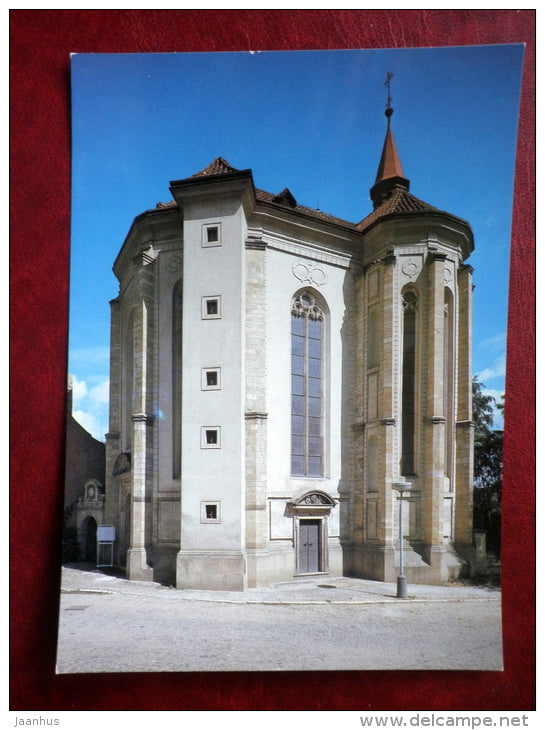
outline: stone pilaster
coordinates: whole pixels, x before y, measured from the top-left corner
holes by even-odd
[[[459,298],[458,315],[458,391],[456,437],[456,484],[455,541],[456,547],[465,555],[473,540],[473,450],[474,428],[472,420],[472,375],[471,352],[472,330],[472,267],[463,264],[458,271],[458,294]]]
[[[382,314],[383,332],[382,350],[380,359],[379,414],[381,421],[379,444],[379,471],[378,480],[380,493],[379,506],[379,527],[378,536],[379,542],[385,546],[391,546],[394,540],[392,515],[393,495],[391,484],[399,475],[399,458],[396,435],[395,404],[395,391],[397,387],[396,366],[398,359],[395,355],[395,331],[399,316],[395,288],[395,257],[391,256],[385,260],[383,267],[383,310]]]
[[[344,552],[348,554],[347,564],[358,574],[362,574],[362,556],[364,536],[364,486],[365,464],[365,429],[366,345],[368,337],[366,319],[367,306],[366,301],[366,277],[364,272],[355,277],[354,288],[354,313],[355,321],[353,325],[354,339],[354,356],[355,370],[353,382],[354,419],[353,428],[353,483],[349,501],[340,503],[341,512],[341,523],[344,527],[341,531],[341,540]]]
[[[245,318],[246,327],[245,350],[245,480],[246,484],[245,503],[245,541],[248,570],[248,586],[257,586],[262,583],[263,561],[267,559],[268,526],[267,503],[267,442],[266,379],[264,375],[267,365],[267,329],[266,310],[263,304],[266,298],[266,246],[258,231],[252,231],[246,238],[246,295]]]
[[[366,440],[372,434],[376,439],[375,457],[377,461],[376,484],[372,498],[366,491],[363,516],[364,528],[363,575],[380,580],[395,580],[394,556],[395,558],[393,526],[393,495],[391,485],[398,476],[398,456],[395,411],[396,368],[395,345],[394,339],[397,320],[395,293],[395,267],[396,259],[394,255],[389,255],[383,260],[381,268],[382,286],[380,302],[382,335],[379,361],[377,399],[377,418],[373,424],[367,424],[365,431]],[[370,534],[370,524],[374,529],[373,537]],[[369,389],[365,393],[369,400]]]
[[[445,445],[444,384],[444,307],[445,255],[435,254],[430,257],[428,268],[428,303],[427,314],[428,320],[426,349],[427,353],[427,391],[425,401],[425,471],[422,505],[422,532],[427,554],[426,558],[432,567],[441,570],[440,565],[441,559],[438,553],[444,553],[444,548],[442,544],[444,499]]]
[[[135,310],[134,322],[133,401],[132,428],[132,507],[130,545],[127,558],[128,579],[139,580],[152,580],[154,570],[147,564],[148,558],[146,548],[151,541],[151,498],[148,492],[148,473],[150,469],[148,462],[152,454],[148,441],[148,424],[152,421],[149,414],[151,386],[151,347],[150,328],[151,324],[149,300],[152,293],[152,279],[144,269],[150,262],[146,259],[134,263],[140,264],[139,277],[139,300]]]
[[[266,462],[267,452],[267,414],[259,412],[245,412],[246,434],[246,449],[245,458],[246,480],[245,523],[245,542],[248,566],[248,587],[255,587],[262,584],[260,565],[261,558],[266,556],[268,533]]]
[[[132,580],[143,580],[152,579],[153,571],[147,564],[146,543],[146,510],[150,508],[149,499],[146,495],[146,442],[147,418],[146,414],[133,414],[133,442],[132,481],[132,510],[130,544],[127,561],[128,578]]]

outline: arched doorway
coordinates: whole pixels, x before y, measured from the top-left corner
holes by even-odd
[[[86,562],[96,563],[97,555],[97,525],[96,521],[93,517],[89,516],[82,522],[82,538],[83,560]]]
[[[295,550],[296,574],[311,574],[328,572],[329,567],[328,544],[328,521],[331,511],[335,507],[336,501],[323,491],[312,491],[304,495],[290,505],[290,511],[295,521]]]

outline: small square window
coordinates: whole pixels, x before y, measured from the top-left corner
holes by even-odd
[[[221,429],[217,425],[212,427],[201,427],[201,448],[206,449],[217,449],[221,448]]]
[[[202,375],[201,386],[202,390],[217,390],[221,389],[221,368],[202,368]]]
[[[221,296],[218,295],[214,296],[202,297],[202,306],[201,315],[203,319],[218,319],[222,317],[222,301]]]
[[[221,234],[221,223],[212,223],[210,224],[204,224],[202,230],[202,247],[213,247],[222,245]]]
[[[200,516],[201,523],[213,523],[217,524],[221,522],[221,502],[217,501],[201,501]]]

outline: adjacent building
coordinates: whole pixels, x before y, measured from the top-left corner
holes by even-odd
[[[173,199],[136,217],[113,266],[121,288],[111,304],[111,374],[110,425],[106,440],[105,523],[116,527],[115,561],[131,579],[161,581],[183,588],[239,590],[311,574],[350,575],[395,582],[401,546],[409,582],[443,583],[470,569],[474,551],[472,522],[471,267],[465,263],[474,247],[469,223],[413,197],[401,165],[390,124],[392,111],[388,108],[386,137],[371,195],[374,210],[355,224],[300,205],[287,188],[275,195],[256,188],[251,169],[236,169],[221,157],[193,176],[169,183]],[[404,508],[403,545],[399,545],[397,494],[391,484],[403,480],[412,486]]]
[[[65,483],[65,508],[63,530],[64,559],[75,561],[95,562],[97,555],[97,526],[104,523],[104,511],[105,497],[104,493],[105,473],[105,444],[97,440],[79,424],[72,414],[73,394],[72,381],[69,377],[67,396]]]

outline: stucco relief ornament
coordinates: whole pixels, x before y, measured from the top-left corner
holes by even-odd
[[[327,276],[324,270],[310,262],[299,260],[292,266],[292,271],[295,277],[302,282],[312,284],[316,286],[321,286],[327,282]]]
[[[419,264],[414,260],[410,259],[410,260],[405,261],[401,267],[402,272],[408,279],[413,280],[415,279],[419,272],[420,268]]]
[[[328,504],[327,500],[321,495],[315,494],[309,494],[300,501],[300,504],[317,505],[321,505]]]
[[[452,269],[450,265],[445,265],[444,274],[444,280],[446,284],[451,284],[453,279],[453,273]]]
[[[179,256],[175,256],[171,257],[167,267],[171,273],[175,273],[180,270],[180,269],[182,265],[182,258]]]

